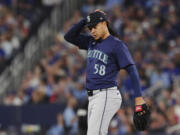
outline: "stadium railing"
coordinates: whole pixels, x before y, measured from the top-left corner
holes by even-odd
[[[31,38],[26,44],[22,51],[16,55],[12,62],[10,66],[5,69],[5,71],[1,74],[0,79],[0,102],[1,104],[3,98],[2,97],[12,90],[16,90],[19,88],[21,81],[22,81],[25,74],[28,70],[32,69],[34,65],[38,62],[43,55],[42,52],[46,49],[51,46],[54,40],[54,38],[57,33],[62,27],[64,22],[72,15],[73,11],[74,11],[80,7],[83,2],[83,0],[78,1],[74,0],[65,0],[60,3],[60,4],[55,6],[49,18],[46,19],[41,25],[38,29],[36,34],[34,34]]]

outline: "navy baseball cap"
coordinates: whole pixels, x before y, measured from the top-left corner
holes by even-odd
[[[97,11],[92,13],[91,13],[87,16],[86,20],[87,18],[87,22],[86,26],[90,27],[91,26],[95,26],[100,22],[107,21],[107,18],[105,14],[101,12]]]

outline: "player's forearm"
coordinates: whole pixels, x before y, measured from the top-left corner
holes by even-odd
[[[65,40],[67,40],[69,42],[73,42],[75,39],[76,41],[76,39],[80,34],[81,30],[82,30],[86,23],[85,19],[82,19],[79,23],[75,24],[64,36]]]
[[[133,87],[135,95],[135,97],[141,97],[142,95],[142,91],[140,86],[140,82],[139,75],[138,73],[135,65],[131,65],[126,68],[126,69],[130,77]]]
[[[145,102],[142,96],[142,91],[140,86],[140,82],[139,75],[138,73],[135,65],[132,65],[126,68],[126,69],[130,76],[132,84],[133,84],[133,87],[135,91],[134,94],[135,92],[135,105],[140,105],[145,104]]]

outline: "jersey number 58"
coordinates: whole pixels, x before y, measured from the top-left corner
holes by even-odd
[[[102,76],[105,75],[105,69],[106,69],[105,65],[103,65],[95,64],[94,67],[95,71],[94,74],[98,74]]]

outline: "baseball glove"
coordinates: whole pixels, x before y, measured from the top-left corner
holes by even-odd
[[[150,115],[150,111],[149,107],[145,104],[141,105],[135,106],[135,110],[133,118],[133,120],[135,127],[138,131],[142,131],[146,129],[147,129],[148,123],[149,123]]]

